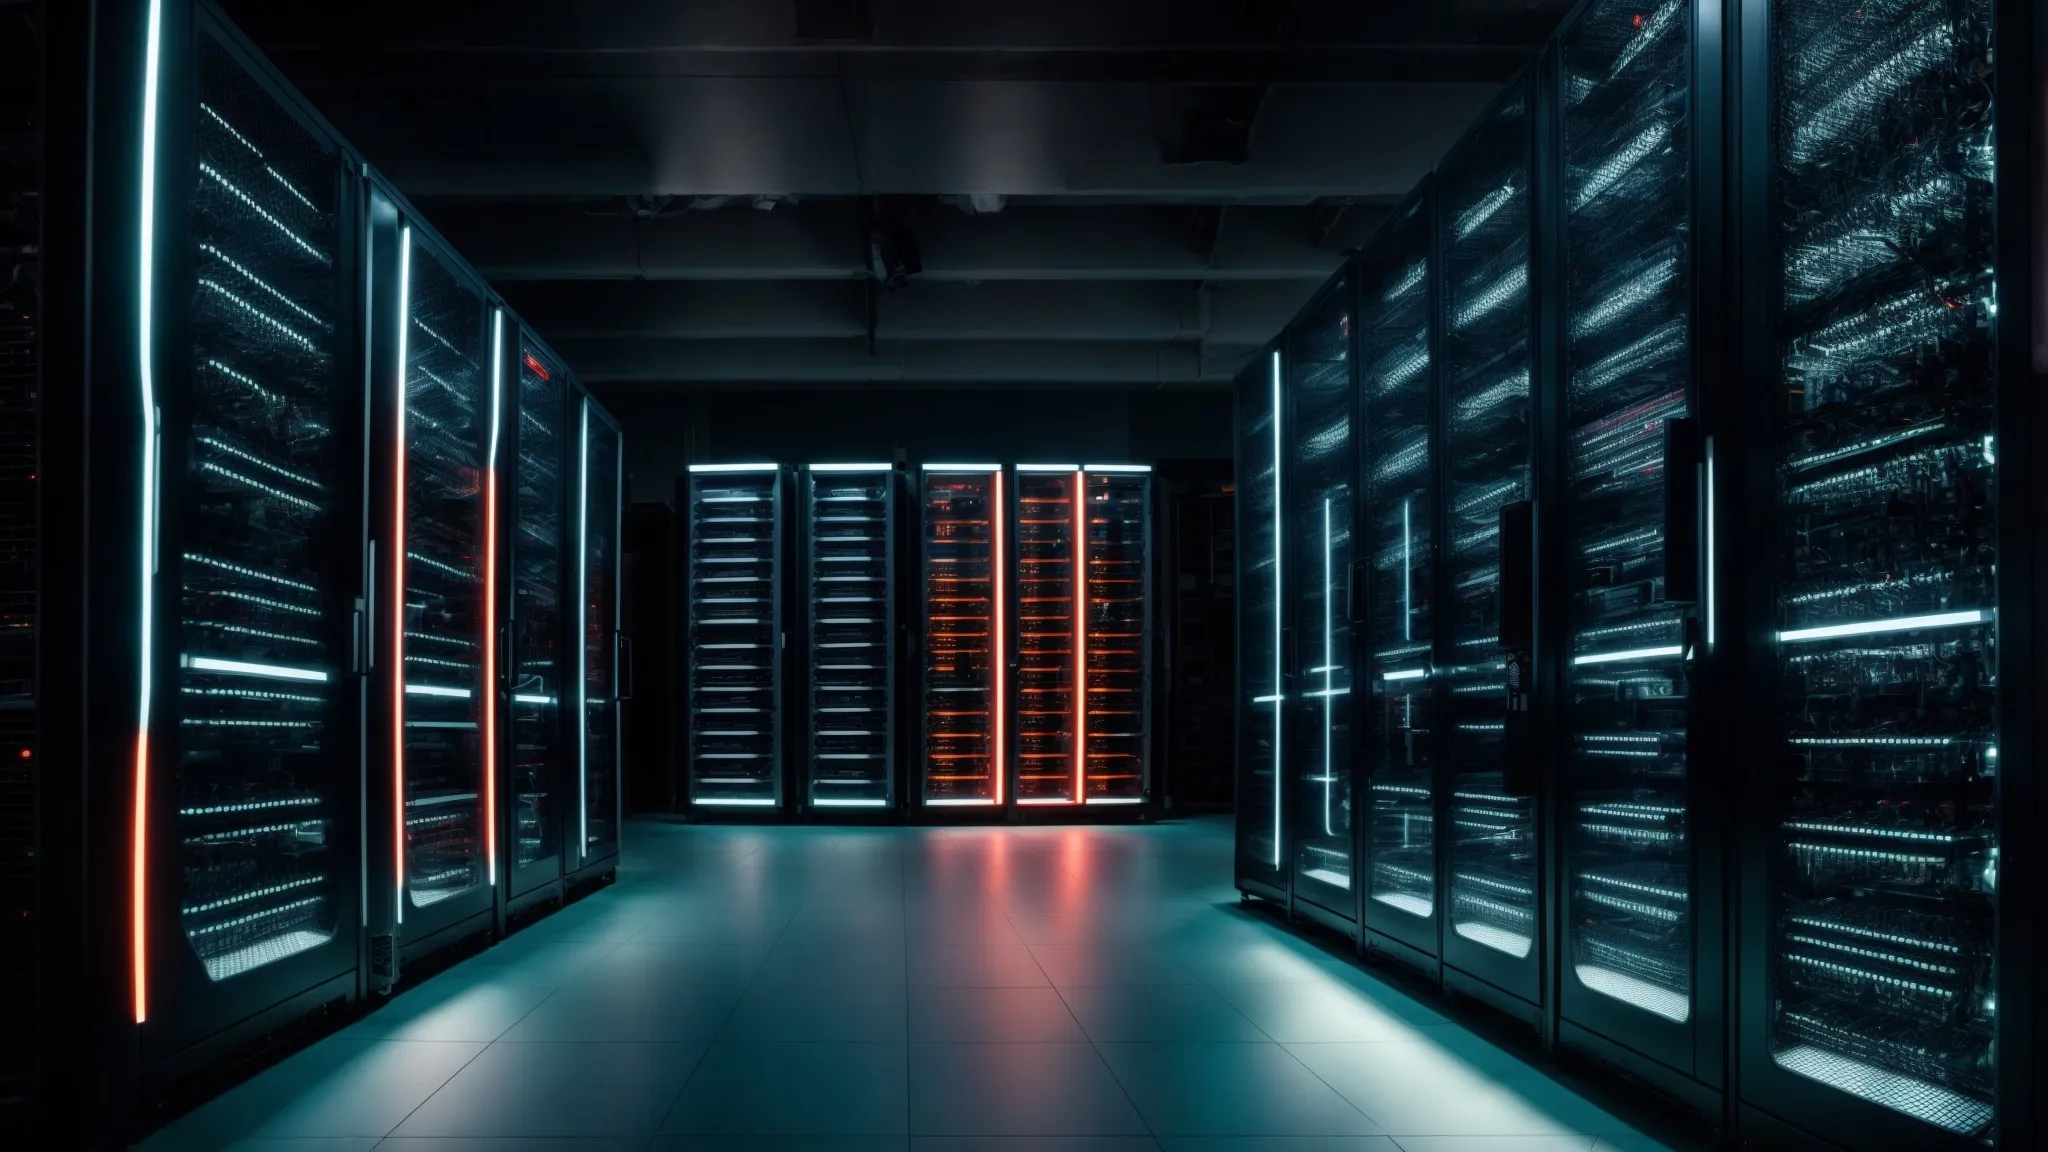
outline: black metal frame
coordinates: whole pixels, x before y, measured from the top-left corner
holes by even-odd
[[[801,715],[792,717],[793,746],[801,751],[792,761],[798,787],[786,806],[815,821],[864,824],[892,821],[901,816],[902,711],[899,679],[903,669],[902,646],[896,638],[901,627],[903,522],[902,469],[894,465],[867,475],[883,475],[885,595],[885,715],[890,728],[883,766],[887,804],[881,807],[819,807],[815,802],[815,746],[818,715],[808,689],[815,660],[812,586],[817,573],[814,512],[815,466],[803,465],[796,474],[797,498],[791,502],[800,550],[797,579],[792,582],[791,606],[800,639],[787,674],[804,687]]]
[[[1246,677],[1244,640],[1248,632],[1244,579],[1238,578],[1233,588],[1238,636],[1235,646],[1235,769],[1238,818],[1233,853],[1234,883],[1244,898],[1256,897],[1281,906],[1291,917],[1293,906],[1292,868],[1286,847],[1287,809],[1283,746],[1275,747],[1272,756],[1276,795],[1275,823],[1280,832],[1274,851],[1278,858],[1269,875],[1252,874],[1244,867],[1246,858],[1242,840],[1244,799],[1247,789],[1245,743],[1250,723],[1265,723],[1251,705],[1253,689]],[[1258,351],[1236,380],[1232,432],[1236,472],[1233,486],[1238,498],[1239,513],[1233,520],[1235,538],[1234,554],[1242,572],[1245,561],[1249,518],[1243,514],[1246,479],[1242,449],[1246,432],[1241,419],[1246,394],[1253,389],[1263,392],[1274,389],[1274,372],[1284,375],[1278,389],[1283,400],[1285,363],[1277,340]],[[1275,516],[1283,514],[1285,497],[1281,447],[1275,447]],[[1286,662],[1284,632],[1274,657],[1284,683]],[[1284,589],[1274,589],[1274,612],[1280,613]],[[1284,733],[1284,714],[1276,701],[1277,724]],[[1284,446],[1284,426],[1275,440]],[[1277,369],[1272,365],[1275,356],[1282,356]],[[1280,406],[1275,405],[1274,418],[1280,418]],[[1276,549],[1284,547],[1284,540],[1275,540]]]
[[[623,693],[630,692],[630,684],[621,677],[622,657],[628,656],[629,641],[622,631],[625,470],[622,428],[571,374],[569,393],[572,406],[580,412],[592,435],[609,434],[614,438],[616,457],[611,476],[594,478],[608,483],[614,492],[610,530],[605,539],[608,553],[603,569],[612,586],[609,625],[604,630],[611,671],[610,721],[612,756],[612,839],[590,845],[586,821],[579,818],[573,856],[564,840],[564,884],[570,890],[608,881],[615,875],[620,849],[624,807]],[[586,634],[582,626],[588,607],[586,595],[579,607],[574,627],[573,666],[578,683],[584,682],[583,663]],[[587,516],[589,487],[593,479],[586,459],[578,471],[578,497]],[[578,743],[588,740],[587,718],[580,715],[571,723]],[[579,789],[586,786],[589,769],[586,762],[579,759]],[[576,560],[583,571],[588,571],[588,555],[579,547]]]

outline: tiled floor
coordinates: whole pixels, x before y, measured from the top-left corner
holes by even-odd
[[[164,1129],[144,1148],[292,1152],[555,1150],[1082,1152],[1579,1152],[1663,1148],[1528,1064],[1386,983],[1239,907],[1231,885],[1228,823],[1206,820],[1139,828],[862,829],[633,826],[620,882],[434,978]]]

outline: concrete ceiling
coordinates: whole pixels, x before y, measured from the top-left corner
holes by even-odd
[[[1132,388],[1223,386],[1460,135],[1563,12],[1562,0],[1419,0],[1403,5],[1314,0],[586,0],[570,4],[524,0],[226,0],[230,15],[338,126],[593,384],[640,389],[889,384]],[[924,269],[893,288],[876,282],[869,256],[876,233],[912,239]]]

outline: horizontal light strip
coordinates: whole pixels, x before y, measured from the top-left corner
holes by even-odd
[[[1152,466],[1139,464],[1089,464],[1084,466],[1083,470],[1088,472],[1109,473],[1148,473],[1152,471]]]
[[[922,466],[924,471],[945,472],[982,472],[993,473],[1001,470],[1001,466],[997,464],[951,463],[930,463]]]
[[[888,801],[881,799],[828,798],[819,798],[812,801],[812,807],[887,807]]]
[[[1574,666],[1591,665],[1683,656],[1684,650],[1682,644],[1656,647],[1575,656],[1573,660]]]
[[[774,472],[779,466],[772,463],[732,463],[730,464],[688,464],[688,472],[693,473]]]
[[[329,678],[327,673],[321,670],[203,657],[187,657],[184,665],[192,670],[242,674],[288,680],[315,682],[326,682]]]
[[[956,798],[939,798],[924,800],[925,806],[993,806],[995,801],[991,799],[981,798],[960,799]]]
[[[776,805],[777,801],[772,798],[698,798],[693,802],[700,806],[730,806],[771,807]]]
[[[428,685],[406,685],[406,691],[407,695],[415,695],[452,698],[469,698],[472,694],[471,689]]]
[[[1078,465],[1064,464],[1047,464],[1021,463],[1015,466],[1018,472],[1059,472],[1070,473],[1081,470]]]
[[[1253,698],[1252,702],[1256,704],[1273,703],[1277,703],[1283,698],[1278,695],[1264,695]]]
[[[1989,622],[1993,614],[1985,609],[1964,611],[1806,628],[1779,632],[1776,637],[1781,644],[1820,639],[1878,634],[1929,628],[1960,626]]]
[[[1387,681],[1403,681],[1424,679],[1428,674],[1428,670],[1419,668],[1393,671],[1382,674],[1382,680]]]
[[[556,699],[552,696],[527,694],[515,694],[514,698],[515,702],[521,703],[545,705],[551,705],[556,703]]]
[[[1141,797],[1091,797],[1084,802],[1089,805],[1140,804],[1146,801]]]
[[[805,466],[810,470],[816,472],[885,472],[893,470],[893,465],[877,463],[870,464],[862,463],[815,463]]]

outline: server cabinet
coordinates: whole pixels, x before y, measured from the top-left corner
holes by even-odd
[[[1359,781],[1364,791],[1363,944],[1434,975],[1437,970],[1441,916],[1437,818],[1442,792],[1430,670],[1434,653],[1436,544],[1434,295],[1437,281],[1432,255],[1433,201],[1428,181],[1395,212],[1359,256],[1358,489],[1361,494],[1358,599],[1354,605],[1366,704],[1359,723]]]
[[[1698,381],[1714,377],[1719,362],[1721,46],[1718,3],[1674,3],[1651,11],[1603,0],[1580,7],[1556,37],[1547,84],[1556,149],[1546,210],[1558,238],[1558,438],[1554,461],[1561,558],[1555,565],[1567,594],[1557,649],[1554,733],[1561,917],[1556,981],[1562,1040],[1589,1048],[1718,1116],[1716,1096],[1690,1086],[1723,1081],[1722,782],[1702,773],[1725,761],[1699,717],[1714,704],[1715,606],[1703,520],[1709,444]]]
[[[380,985],[395,980],[402,960],[489,925],[495,893],[496,611],[488,481],[503,334],[480,284],[399,200],[371,187],[372,431],[369,628],[371,721],[368,764],[371,823],[385,838],[370,864],[373,977]]]
[[[785,476],[779,464],[690,464],[685,528],[688,549],[684,566],[688,600],[685,630],[688,802],[694,810],[729,809],[779,810],[783,804],[783,514]]]
[[[510,450],[501,456],[500,482],[509,497],[500,500],[506,578],[502,690],[505,723],[501,728],[503,743],[507,892],[508,905],[556,892],[564,874],[571,752],[575,735],[565,724],[573,669],[569,655],[571,556],[567,547],[568,504],[574,489],[567,424],[570,390],[567,369],[523,327],[516,339],[516,393],[505,397],[501,436]]]
[[[1082,607],[1087,527],[1087,477],[1079,464],[1016,464],[1009,514],[1012,524],[1012,600],[1014,689],[1005,704],[1012,720],[1011,759],[1007,764],[1017,807],[1079,805],[1085,795],[1086,760],[1082,741],[1087,627]]]
[[[1540,998],[1540,872],[1531,748],[1509,744],[1508,652],[1502,648],[1503,569],[1516,561],[1501,530],[1503,507],[1533,498],[1535,332],[1533,219],[1534,84],[1526,69],[1440,166],[1437,179],[1441,271],[1438,534],[1443,543],[1433,668],[1450,785],[1438,817],[1444,836],[1449,931],[1443,934],[1443,963],[1473,981],[1466,989],[1534,1022]]]
[[[1290,813],[1294,908],[1349,933],[1357,927],[1356,826],[1353,816],[1354,715],[1351,580],[1353,574],[1356,458],[1353,340],[1354,284],[1347,269],[1334,277],[1287,331],[1284,459],[1289,482],[1282,496],[1284,601],[1294,612],[1283,624],[1292,637],[1290,678],[1298,687],[1282,704],[1285,715],[1283,765],[1292,802]]]
[[[1003,469],[995,464],[925,464],[918,479],[922,526],[919,550],[921,613],[920,749],[917,786],[920,806],[1004,809],[1008,698],[1007,587]]]
[[[1155,523],[1151,466],[1135,464],[1087,464],[1082,470],[1081,545],[1077,636],[1080,642],[1076,745],[1081,764],[1081,802],[1088,806],[1141,806],[1150,802],[1156,706],[1154,681]]]
[[[94,437],[95,457],[134,454],[141,500],[132,519],[99,505],[128,539],[102,553],[127,578],[109,591],[104,627],[126,637],[126,658],[139,673],[128,768],[133,808],[127,837],[131,937],[123,942],[148,1096],[203,1066],[238,1038],[359,991],[363,693],[356,626],[365,595],[363,483],[367,442],[361,380],[360,194],[335,136],[274,79],[207,7],[150,3],[133,28],[107,27],[110,44],[136,49],[100,67],[139,79],[141,168],[109,167],[110,181],[135,173],[140,226],[122,247],[138,292],[132,360],[117,360],[122,381],[96,398],[116,413],[133,401],[133,420]]]
[[[893,464],[809,464],[803,471],[802,511],[805,603],[804,806],[815,811],[895,809],[898,795],[898,566],[901,475]]]
[[[1746,380],[1753,382],[1743,491],[1755,509],[1743,570],[1754,595],[1739,634],[1753,653],[1750,819],[1744,829],[1739,1069],[1747,1120],[1765,1116],[1842,1146],[1962,1147],[1995,1134],[2004,1147],[2033,1147],[2039,948],[2026,917],[2039,898],[2034,612],[2039,507],[2026,327],[2037,252],[2027,249],[2029,114],[2039,115],[2030,4],[1793,2],[1743,4],[1740,95]]]
[[[566,861],[570,881],[599,876],[616,868],[623,807],[621,780],[621,701],[631,697],[631,643],[621,628],[624,491],[624,467],[621,430],[610,414],[579,388],[572,395],[578,430],[578,479],[575,510],[577,625],[573,656],[577,674],[571,690],[576,697],[576,806],[571,839],[574,848]]]
[[[1281,773],[1284,713],[1281,706],[1288,686],[1287,640],[1282,617],[1282,449],[1283,425],[1281,352],[1276,346],[1257,355],[1235,381],[1236,492],[1239,506],[1236,520],[1237,594],[1237,690],[1239,697],[1236,722],[1237,805],[1234,872],[1240,892],[1283,903],[1290,902],[1292,873],[1286,852],[1284,779]]]

